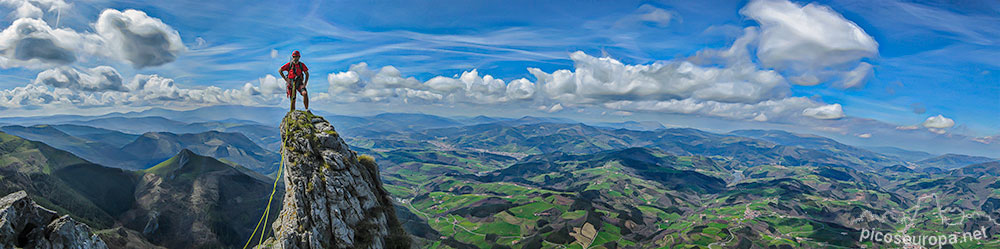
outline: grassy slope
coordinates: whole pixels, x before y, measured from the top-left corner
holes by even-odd
[[[69,153],[53,148],[41,143],[29,141],[0,132],[0,194],[5,195],[20,190],[27,190],[34,200],[44,207],[52,209],[62,214],[69,214],[79,220],[97,228],[108,228],[113,225],[113,217],[107,210],[120,210],[120,208],[108,207],[117,203],[107,203],[122,200],[118,197],[126,197],[124,205],[130,205],[127,200],[129,184],[133,179],[131,174],[123,173],[119,170],[117,175],[108,175],[101,172],[103,170],[115,170],[92,164]],[[120,189],[116,187],[117,183],[128,186]],[[115,196],[107,198],[101,196]]]

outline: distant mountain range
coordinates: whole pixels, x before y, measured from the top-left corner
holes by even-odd
[[[8,126],[0,127],[0,131],[26,139],[41,142],[56,148],[70,152],[89,161],[112,167],[130,169],[137,169],[142,167],[137,166],[139,159],[131,154],[122,152],[119,146],[113,145],[119,143],[123,140],[138,137],[118,132],[83,126],[65,126],[75,133],[82,135],[79,137],[71,135],[54,126],[46,125],[38,125],[29,127],[19,126]],[[98,136],[87,136],[94,133]],[[89,139],[83,137],[91,137]]]
[[[394,199],[398,218],[422,248],[537,248],[561,246],[591,248],[771,248],[877,247],[883,245],[858,240],[862,229],[893,231],[904,229],[924,234],[955,229],[934,221],[958,215],[947,210],[1000,216],[1000,162],[993,158],[954,154],[913,151],[892,147],[857,147],[820,136],[774,130],[738,130],[722,134],[687,128],[666,128],[654,123],[616,123],[588,124],[557,118],[442,117],[423,114],[389,113],[363,117],[330,115],[326,117],[355,152],[372,156],[378,163],[385,189]],[[140,238],[131,245],[157,245],[172,248],[211,247],[238,247],[262,209],[281,145],[274,119],[242,114],[258,110],[261,115],[284,114],[284,109],[219,107],[186,111],[159,110],[97,117],[65,116],[51,117],[52,124],[36,123],[44,118],[6,119],[0,135],[0,195],[25,188],[41,204],[97,228],[110,241],[127,241],[121,234]],[[962,227],[988,227],[992,237],[999,228],[983,216],[969,216]],[[957,248],[975,247],[980,244],[958,243]]]
[[[97,141],[116,147],[121,147],[135,140],[139,135],[125,133],[118,131],[99,128],[89,126],[68,124],[62,124],[60,125],[52,125],[50,126],[71,136],[90,141]],[[31,128],[39,127],[43,127],[46,125],[42,125],[38,126],[34,126]]]
[[[82,125],[119,131],[137,135],[147,132],[198,133],[208,131],[237,132],[243,133],[261,146],[271,150],[276,150],[277,138],[273,135],[281,116],[287,111],[283,108],[273,107],[256,107],[229,105],[218,105],[183,111],[154,108],[139,112],[113,113],[97,116],[63,115],[28,117],[0,117],[0,124],[28,126],[39,124],[59,124]],[[347,116],[315,111],[316,114],[325,116],[338,126],[341,130],[358,137],[364,137],[402,131],[406,132],[437,128],[457,127],[481,124],[505,124],[511,126],[546,123],[576,124],[580,122],[564,118],[526,116],[519,118],[481,116],[467,117],[460,116],[444,117],[426,114],[402,113],[384,113],[371,116]],[[913,162],[936,156],[936,154],[884,146],[867,146],[863,149],[904,160]],[[653,121],[624,121],[619,123],[609,122],[585,123],[589,126],[604,128],[650,131],[666,128],[661,124]],[[272,131],[265,134],[264,130]]]
[[[939,168],[945,170],[991,160],[983,157],[958,158],[962,155],[948,155],[932,160],[933,154],[888,147],[861,148],[844,144],[824,137],[773,130],[737,130],[724,135],[692,129],[666,128],[655,122],[600,123],[594,126],[560,118],[524,117],[516,119],[481,116],[448,118],[424,114],[384,113],[365,117],[329,115],[330,119],[353,145],[378,150],[407,148],[414,149],[473,149],[518,157],[551,152],[588,153],[633,147],[654,148],[678,155],[733,157],[737,163],[752,164],[834,165],[869,170],[895,165],[932,170]],[[142,112],[120,113],[93,117],[62,115],[49,118],[3,118],[7,121],[39,122],[45,120],[63,124],[28,126],[4,126],[1,130],[66,150],[86,159],[103,165],[131,169],[142,169],[163,160],[184,148],[239,164],[265,174],[272,174],[279,142],[275,125],[262,124],[256,121],[273,122],[273,118],[261,118],[264,114],[285,112],[279,108],[229,106],[215,106],[186,111],[152,109]],[[201,138],[181,143],[180,137]],[[238,136],[225,134],[243,134],[253,145]],[[196,122],[190,123],[174,120],[167,117]],[[256,112],[260,115],[246,115]]]
[[[898,164],[902,164],[906,161],[896,157],[883,155],[872,151],[843,144],[831,139],[819,136],[808,134],[798,134],[776,130],[739,130],[728,133],[735,135],[759,139],[783,145],[822,151],[847,163],[857,165],[872,165],[876,166],[875,168]],[[861,168],[874,169],[865,167],[853,167],[856,168]]]
[[[269,174],[277,170],[279,157],[278,153],[266,150],[260,147],[241,133],[229,133],[210,131],[201,133],[187,134],[177,134],[162,132],[148,132],[137,138],[132,142],[122,147],[120,151],[142,158],[140,168],[144,169],[151,165],[155,164],[164,160],[183,150],[191,150],[197,153],[225,160],[251,169],[264,174]]]
[[[977,156],[973,156],[954,154],[947,154],[915,162],[916,164],[923,168],[938,168],[946,170],[955,169],[974,164],[993,161],[997,161],[998,159]]]
[[[914,162],[930,158],[937,155],[929,153],[928,152],[907,150],[895,147],[887,146],[866,146],[862,148],[875,152],[890,156],[894,156],[900,159],[912,162]]]
[[[594,127],[583,124],[551,123],[541,123],[514,125],[503,122],[456,127],[429,129],[421,131],[375,135],[365,138],[404,141],[409,141],[408,144],[431,143],[437,146],[483,150],[492,152],[524,155],[559,152],[572,153],[593,153],[606,150],[634,147],[654,148],[677,155],[695,155],[737,158],[736,162],[746,165],[763,164],[816,165],[833,165],[868,170],[905,163],[900,159],[845,145],[829,139],[797,135],[775,131],[760,131],[782,136],[783,140],[772,137],[755,138],[733,134],[719,134],[684,128],[677,128],[643,131]]]
[[[68,151],[82,158],[102,165],[133,170],[145,169],[170,157],[184,149],[188,149],[228,161],[268,174],[277,170],[278,153],[262,148],[241,133],[231,133],[212,131],[189,134],[177,134],[165,132],[148,132],[140,136],[110,130],[78,125],[37,125],[32,127],[16,126],[0,127],[0,131],[35,141],[39,141],[60,149]],[[79,136],[70,135],[62,130],[69,131]],[[251,129],[248,133],[257,132]]]

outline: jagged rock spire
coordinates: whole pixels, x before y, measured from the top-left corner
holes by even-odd
[[[287,114],[281,123],[282,149],[284,168],[283,176],[285,191],[283,207],[279,216],[273,225],[274,238],[270,238],[257,248],[295,248],[308,249],[331,248],[410,248],[411,241],[396,219],[394,208],[388,194],[382,186],[377,166],[371,157],[361,156],[352,151],[330,124],[323,118],[304,111],[294,111]]]

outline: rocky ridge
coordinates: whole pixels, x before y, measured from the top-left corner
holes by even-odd
[[[74,220],[67,215],[59,216],[54,212],[38,205],[30,199],[25,191],[18,191],[0,199],[0,248],[21,248],[56,249],[63,248],[86,249],[104,249],[108,248],[104,241],[92,232],[89,226]]]

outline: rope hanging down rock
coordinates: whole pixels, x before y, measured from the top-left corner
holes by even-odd
[[[280,178],[282,173],[283,165],[284,160],[282,159],[280,162],[279,170],[277,176],[275,177],[275,181],[265,211],[254,230],[250,237],[243,248],[246,249],[252,240],[255,236],[258,229],[261,230],[261,234],[260,238],[257,245],[261,244],[265,235],[266,227],[261,229],[261,225],[269,214],[269,212],[278,181]],[[284,158],[283,151],[282,154],[282,158]]]

